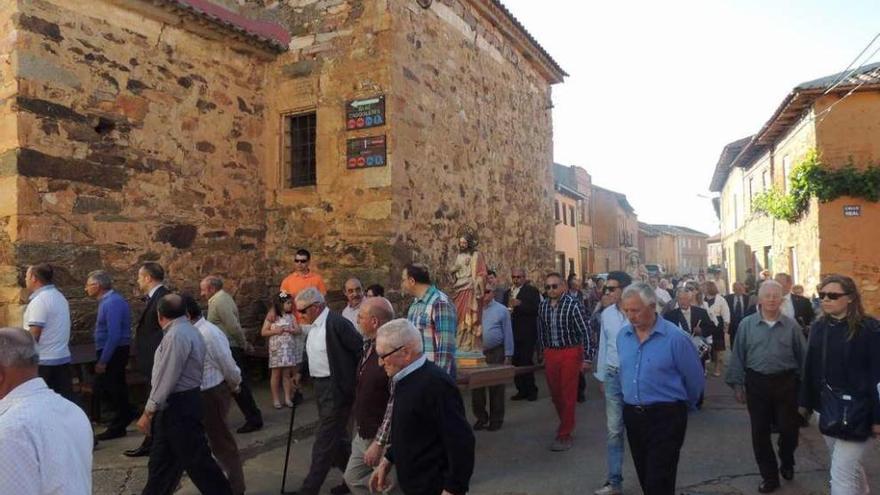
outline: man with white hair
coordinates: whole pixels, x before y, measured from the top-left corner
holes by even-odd
[[[88,419],[80,408],[48,388],[44,380],[38,376],[38,355],[34,338],[25,330],[18,328],[0,328],[0,460],[0,492],[19,495],[36,495],[45,493],[78,495],[92,493],[92,430]]]
[[[321,293],[317,288],[309,287],[299,292],[295,299],[295,306],[301,322],[306,325],[311,325],[307,337],[301,373],[313,380],[318,410],[319,422],[315,435],[310,469],[298,494],[318,494],[331,468],[336,467],[344,472],[350,456],[351,440],[348,436],[347,427],[355,397],[358,365],[362,354],[363,340],[350,321],[338,314],[329,310]],[[348,487],[343,483],[331,489],[333,495],[351,492]]]
[[[621,307],[629,323],[622,328],[617,337],[617,349],[619,364],[619,379],[623,397],[623,419],[632,456],[643,493],[654,495],[674,495],[678,460],[685,436],[688,410],[694,409],[704,389],[705,379],[698,355],[690,339],[673,324],[656,313],[656,294],[648,284],[639,282],[629,286],[621,295]]]
[[[423,351],[422,334],[406,319],[396,319],[382,326],[378,331],[376,346],[379,362],[392,381],[394,399],[392,429],[392,443],[370,481],[370,490],[375,493],[387,490],[390,486],[388,475],[392,465],[396,466],[398,482],[403,493],[425,495],[462,495],[468,492],[470,479],[473,472],[475,439],[466,418],[462,399],[454,381],[444,369],[429,361]]]
[[[744,318],[738,327],[725,381],[734,388],[737,401],[746,403],[750,418],[753,449],[762,479],[758,492],[763,493],[773,492],[780,487],[779,475],[790,481],[794,476],[794,453],[798,443],[800,418],[797,411],[799,379],[802,373],[806,346],[800,323],[782,313],[784,291],[783,286],[774,280],[766,280],[760,285],[758,293],[759,303],[757,312]],[[776,424],[779,432],[778,453],[781,467],[777,462],[771,439],[771,424]]]

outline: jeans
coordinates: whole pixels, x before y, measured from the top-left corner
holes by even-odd
[[[620,487],[623,481],[622,470],[624,451],[624,435],[625,431],[623,417],[623,397],[618,369],[610,366],[606,369],[604,385],[606,412],[607,436],[607,453],[608,475],[607,482],[614,487]]]
[[[866,475],[862,462],[862,458],[870,440],[860,442],[843,440],[823,435],[831,455],[831,465],[830,469],[831,481],[831,495],[864,495],[870,492]]]

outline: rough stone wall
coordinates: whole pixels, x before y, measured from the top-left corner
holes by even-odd
[[[880,313],[880,252],[876,247],[880,241],[880,204],[850,197],[844,197],[819,206],[819,238],[822,274],[841,273],[852,277],[859,286],[866,310],[876,316]],[[832,167],[839,167],[847,164],[852,158],[852,163],[861,169],[880,162],[880,92],[872,91],[852,95],[838,105],[817,125],[816,138],[822,161]],[[848,205],[861,205],[861,217],[844,217],[842,208]],[[839,98],[828,96],[816,101],[815,113],[821,112]],[[811,291],[813,287],[807,286],[807,290]]]
[[[256,326],[265,277],[263,259],[265,233],[260,162],[266,104],[260,99],[264,68],[259,59],[232,45],[208,39],[103,0],[32,0],[20,3],[23,12],[16,18],[19,93],[16,99],[21,146],[17,153],[19,219],[15,245],[15,262],[21,268],[33,262],[52,261],[60,270],[57,282],[71,302],[75,327],[74,342],[89,341],[97,304],[82,297],[86,273],[97,268],[109,269],[122,293],[134,299],[136,271],[140,262],[153,259],[165,265],[171,286],[196,292],[199,279],[209,273],[223,274],[237,300],[245,326]]]
[[[390,107],[390,20],[385,1],[338,0],[321,2],[305,0],[262,9],[259,2],[247,2],[262,15],[269,15],[285,24],[293,35],[289,52],[279,57],[270,67],[267,78],[268,130],[263,141],[267,157],[264,164],[266,176],[265,205],[267,216],[267,255],[270,285],[274,288],[292,269],[294,252],[301,247],[309,249],[313,257],[312,267],[325,277],[332,300],[341,301],[343,283],[349,276],[358,276],[364,284],[379,283],[387,287],[399,285],[399,274],[391,275],[393,230],[391,222],[391,170],[397,158],[389,147],[388,166],[356,170],[346,169],[346,139],[385,134],[393,144],[399,124]],[[288,188],[283,179],[281,148],[283,115],[311,110],[317,113],[316,186]],[[350,100],[379,95],[386,94],[387,125],[367,130],[346,132],[345,105]]]
[[[395,139],[391,142],[394,224],[392,277],[410,260],[426,263],[444,287],[449,283],[447,272],[457,252],[456,239],[462,228],[476,229],[488,264],[503,274],[518,265],[524,267],[534,281],[553,266],[553,210],[551,92],[549,84],[500,32],[461,0],[437,0],[426,10],[409,0],[387,0],[393,23],[392,95],[388,118],[398,124]]]
[[[21,294],[18,285],[18,273],[14,253],[14,245],[18,208],[18,181],[16,175],[7,171],[15,168],[15,150],[18,146],[18,126],[15,107],[15,97],[19,90],[15,77],[16,60],[14,51],[17,38],[14,21],[18,6],[17,0],[1,0],[0,5],[0,42],[0,172],[0,213],[0,325],[6,325],[20,318],[17,310]]]

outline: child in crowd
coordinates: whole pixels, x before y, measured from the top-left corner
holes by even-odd
[[[270,385],[273,404],[276,409],[280,409],[283,405],[279,398],[279,388],[283,389],[284,400],[283,404],[289,407],[293,407],[293,401],[301,397],[298,391],[293,397],[294,387],[293,379],[302,360],[304,347],[304,338],[302,330],[293,314],[294,305],[292,297],[283,291],[272,299],[273,310],[264,322],[261,332],[262,336],[268,338],[269,358],[269,367],[271,371]]]

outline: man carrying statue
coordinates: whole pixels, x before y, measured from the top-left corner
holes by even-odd
[[[488,271],[483,255],[476,248],[478,242],[474,234],[470,232],[466,232],[459,237],[458,242],[459,253],[451,270],[452,285],[454,293],[453,300],[456,309],[458,325],[457,332],[457,346],[459,350],[467,352],[482,352],[482,337],[481,318],[483,307],[484,293]]]

